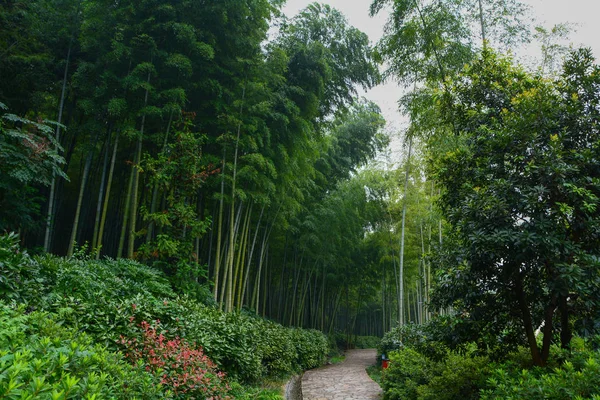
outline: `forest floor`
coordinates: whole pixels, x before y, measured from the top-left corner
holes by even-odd
[[[378,384],[373,381],[366,372],[366,368],[376,362],[376,349],[366,349],[364,350],[349,350],[346,354],[346,358],[344,362],[308,371],[304,375],[302,379],[302,391],[304,400],[373,400],[380,399],[382,391]]]

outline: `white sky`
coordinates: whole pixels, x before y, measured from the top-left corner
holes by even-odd
[[[521,0],[522,2],[531,6],[533,13],[537,20],[535,25],[540,25],[550,28],[559,23],[570,23],[577,24],[576,31],[570,35],[570,41],[577,47],[582,46],[591,47],[594,51],[596,57],[600,58],[600,0]],[[387,16],[384,10],[374,18],[370,18],[368,10],[372,0],[318,0],[318,2],[328,4],[342,12],[346,17],[351,25],[366,33],[374,44],[382,35],[384,26]],[[372,89],[365,96],[379,105],[387,121],[390,132],[399,132],[406,124],[405,119],[397,110],[397,101],[401,95],[401,90],[395,83],[390,82]],[[290,18],[308,5],[314,1],[308,0],[288,0],[283,12]],[[392,152],[396,153],[400,151],[398,139],[392,141]],[[398,159],[400,154],[394,154],[393,158]]]

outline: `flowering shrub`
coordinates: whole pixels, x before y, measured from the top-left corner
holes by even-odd
[[[14,237],[4,238],[0,234],[0,301],[15,301],[26,304],[26,310],[41,310],[51,315],[62,325],[76,332],[84,332],[94,343],[105,347],[108,353],[123,349],[119,338],[138,338],[137,346],[143,346],[142,321],[160,320],[159,333],[169,332],[169,337],[179,337],[202,348],[201,352],[213,362],[218,370],[226,372],[229,383],[235,380],[246,385],[258,384],[266,377],[282,378],[292,373],[321,365],[328,350],[326,338],[321,332],[284,327],[246,312],[226,313],[187,296],[178,296],[171,290],[165,277],[161,272],[129,260],[87,260],[65,259],[48,255],[33,257],[26,256],[19,248],[18,242]],[[145,372],[145,358],[140,358],[141,368],[162,395],[161,376]],[[227,395],[243,399],[234,389]],[[122,362],[126,367],[138,370],[137,365],[133,367],[127,362]],[[7,277],[3,281],[3,271]],[[0,328],[0,337],[4,334]]]
[[[228,393],[231,389],[225,378],[225,374],[217,370],[216,366],[203,352],[202,348],[193,348],[186,341],[179,338],[169,340],[156,329],[160,327],[160,321],[156,320],[156,328],[143,320],[139,325],[141,332],[141,339],[121,337],[119,342],[124,348],[125,356],[134,364],[142,364],[146,370],[155,376],[166,389],[170,389],[177,398],[229,399]],[[135,317],[131,317],[132,324]]]

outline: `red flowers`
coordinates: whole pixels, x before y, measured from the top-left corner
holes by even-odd
[[[227,399],[230,388],[225,379],[225,374],[217,370],[216,364],[205,355],[201,347],[195,348],[191,347],[184,339],[176,338],[169,340],[161,333],[156,332],[160,325],[160,321],[156,320],[155,328],[145,321],[140,322],[141,340],[134,338],[129,339],[122,337],[119,342],[125,349],[125,356],[135,365],[140,359],[144,362],[146,370],[160,379],[160,383],[166,387],[171,389],[176,396],[184,398],[196,395],[202,398]]]

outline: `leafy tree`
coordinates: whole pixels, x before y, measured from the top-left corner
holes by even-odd
[[[149,177],[149,183],[151,187],[157,186],[159,190],[165,194],[164,206],[154,212],[142,207],[144,219],[153,221],[157,227],[159,232],[155,240],[145,244],[140,249],[142,257],[158,265],[169,275],[176,276],[179,283],[196,282],[206,274],[198,265],[198,256],[194,252],[194,240],[205,233],[208,225],[206,221],[199,218],[192,200],[211,172],[206,170],[202,158],[202,137],[191,131],[192,119],[188,116],[181,127],[174,132],[174,142],[166,147],[156,158],[146,157],[142,164],[142,168]],[[195,265],[197,271],[186,271],[191,265]]]
[[[0,102],[0,174],[2,178],[0,182],[0,231],[26,231],[39,227],[36,219],[39,215],[40,207],[39,198],[33,196],[36,185],[49,186],[55,174],[62,177],[67,178],[61,168],[65,161],[58,153],[58,146],[53,137],[53,128],[44,121],[37,122],[6,113],[7,107]]]
[[[288,79],[290,85],[296,86],[308,95],[304,100],[312,105],[321,120],[338,111],[344,110],[353,101],[358,85],[367,90],[379,82],[379,73],[373,58],[367,35],[350,25],[339,11],[327,5],[312,3],[288,24],[283,25],[278,42],[290,56]]]
[[[562,76],[555,83],[530,75],[509,61],[486,50],[481,57],[453,82],[451,93],[443,107],[448,122],[455,126],[460,145],[434,162],[436,177],[443,187],[440,206],[449,224],[449,240],[445,242],[436,292],[436,305],[452,307],[480,324],[481,332],[489,332],[492,337],[508,337],[515,331],[526,338],[535,364],[545,365],[555,332],[559,332],[563,347],[569,347],[575,318],[581,318],[583,309],[597,311],[598,269],[598,238],[600,190],[597,163],[600,139],[597,127],[599,71],[588,49],[572,52],[565,64]],[[539,349],[534,332],[539,326],[543,331],[543,343]]]

